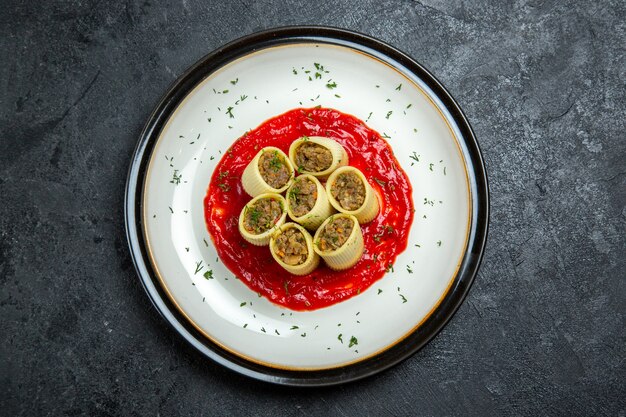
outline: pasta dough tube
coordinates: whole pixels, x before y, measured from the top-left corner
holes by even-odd
[[[292,274],[297,275],[306,275],[312,272],[319,265],[320,257],[314,250],[313,245],[313,239],[308,231],[297,223],[286,223],[270,238],[270,251],[273,257],[279,265]],[[306,254],[296,255],[288,253],[290,244],[293,253],[294,246],[301,249],[302,242],[306,247]],[[304,261],[294,266],[293,259],[297,259],[301,256],[306,256]],[[290,229],[295,229],[297,232],[287,237]],[[304,238],[304,243],[300,237],[300,233]],[[293,243],[294,239],[297,242]]]
[[[326,179],[337,168],[348,164],[349,158],[345,149],[337,142],[330,138],[316,136],[306,137],[306,136],[293,141],[289,149],[289,157],[293,165],[299,173],[312,175],[320,179]],[[301,146],[308,144],[306,143],[318,145],[330,151],[332,158],[329,166],[322,170],[308,170],[298,164],[298,156]]]
[[[318,229],[314,237],[314,249],[322,258],[329,267],[334,270],[342,270],[347,269],[355,265],[361,258],[364,251],[364,243],[361,228],[355,216],[339,213],[328,218]],[[332,240],[332,237],[323,237],[327,232],[325,227],[337,219],[346,218],[352,220],[352,230],[344,243],[339,248],[327,250],[322,250],[323,242],[324,239]]]
[[[282,193],[290,186],[294,176],[294,168],[286,154],[276,147],[265,147],[260,150],[245,168],[241,179],[243,188],[250,196],[255,197],[263,193]],[[281,185],[277,188],[271,185],[272,181],[280,183],[288,174],[288,179]],[[269,170],[264,168],[262,157],[268,159],[268,164]],[[284,165],[284,169],[280,166]]]
[[[339,212],[354,215],[361,224],[366,223],[374,219],[377,215],[379,211],[379,203],[377,195],[361,171],[354,167],[348,166],[339,168],[332,173],[326,184],[327,197],[331,205]],[[358,193],[358,190],[347,188],[344,190],[340,190],[340,194],[338,199],[333,196],[333,186],[337,180],[341,180],[341,174],[347,174],[348,178],[356,176],[364,186],[364,198],[363,203],[356,209],[344,208],[341,202],[343,191],[350,199],[350,193]]]
[[[301,225],[310,230],[314,230],[318,228],[323,221],[335,212],[328,200],[325,189],[318,179],[308,173],[297,177],[287,191],[287,212],[290,218]],[[310,206],[310,202],[314,199],[314,203],[308,212],[301,214],[302,211]]]
[[[264,193],[254,198],[244,206],[240,214],[238,224],[239,232],[246,241],[256,246],[265,246],[269,244],[271,236],[285,223],[287,214],[286,211],[286,202],[283,196],[275,193]],[[272,214],[280,210],[275,216]]]

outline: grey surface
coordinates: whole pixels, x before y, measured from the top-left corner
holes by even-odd
[[[626,125],[625,2],[615,1],[585,2],[532,1],[498,2],[428,0],[422,1],[196,1],[131,1],[123,2],[1,2],[0,25],[0,412],[1,416],[111,415],[433,415],[588,415],[626,416],[626,341]],[[206,360],[171,330],[152,307],[137,278],[126,246],[122,205],[127,166],[143,124],[166,87],[191,64],[219,45],[256,30],[287,24],[327,24],[355,30],[381,38],[407,52],[436,74],[458,101],[475,128],[488,166],[492,204],[491,229],[485,259],[470,295],[450,324],[423,350],[395,368],[367,380],[330,389],[302,390],[276,387],[246,379]]]

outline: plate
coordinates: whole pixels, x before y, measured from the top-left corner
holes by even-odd
[[[484,250],[488,224],[488,189],[484,164],[471,127],[453,98],[430,73],[408,56],[381,41],[349,31],[323,27],[287,27],[251,34],[216,50],[187,70],[162,98],[144,128],[131,163],[126,190],[125,212],[128,241],[137,272],[154,306],[180,335],[210,359],[242,374],[278,384],[315,386],[339,384],[375,374],[412,355],[436,335],[458,308],[472,284]],[[220,262],[204,221],[203,202],[215,166],[237,138],[269,119],[297,107],[329,107],[360,118],[385,138],[411,181],[415,211],[407,248],[384,277],[355,297],[326,308],[302,312],[279,307],[249,289]]]

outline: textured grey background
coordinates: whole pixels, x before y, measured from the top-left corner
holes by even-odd
[[[434,416],[537,415],[626,416],[626,329],[624,317],[626,302],[626,4],[621,1],[449,1],[445,0],[255,1],[67,1],[26,2],[2,0],[0,16],[0,412],[1,416],[112,415],[423,415]],[[153,309],[136,278],[125,240],[122,204],[127,167],[143,123],[165,89],[183,70],[214,48],[252,31],[286,24],[327,24],[359,31],[381,38],[410,54],[437,75],[464,109],[478,136],[489,169],[492,207],[491,228],[485,259],[470,295],[450,324],[422,351],[393,369],[363,381],[330,389],[303,390],[275,387],[238,376],[206,360],[177,336]]]

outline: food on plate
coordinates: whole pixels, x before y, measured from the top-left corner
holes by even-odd
[[[338,212],[354,215],[361,224],[366,223],[374,219],[379,211],[379,203],[375,192],[361,171],[354,167],[348,166],[336,169],[330,176],[326,184],[327,195],[330,203]]]
[[[289,152],[289,157],[293,165],[300,174],[309,174],[321,179],[325,179],[337,168],[348,164],[349,160],[346,150],[337,142],[330,138],[315,136],[303,136],[296,140],[290,145]]]
[[[359,224],[355,216],[347,214],[339,213],[328,218],[318,229],[314,237],[314,249],[322,258],[329,267],[334,270],[342,270],[347,269],[353,266],[361,259],[364,249],[364,244],[362,232]]]
[[[287,212],[290,218],[310,230],[314,230],[318,228],[321,223],[335,211],[328,200],[325,189],[318,179],[308,173],[297,177],[287,191]]]
[[[261,149],[250,162],[246,167],[242,176],[242,185],[247,194],[253,197],[263,193],[282,193],[288,188],[294,177],[294,168],[286,154],[276,147],[269,146]]]
[[[379,133],[369,128],[362,119],[332,109],[318,107],[293,109],[269,119],[235,140],[214,168],[204,204],[205,221],[220,262],[253,292],[280,306],[296,311],[310,311],[333,305],[365,292],[392,269],[398,255],[407,249],[410,228],[414,215],[411,184],[388,143]],[[334,138],[322,138],[343,148],[350,159],[342,158],[342,164],[351,166],[366,174],[374,193],[367,186],[365,180],[356,184],[366,187],[362,206],[367,206],[368,196],[374,195],[380,205],[377,216],[366,224],[339,213],[330,213],[327,217],[345,219],[337,224],[346,223],[341,231],[336,230],[336,243],[329,233],[320,243],[326,250],[320,250],[314,242],[308,253],[322,254],[327,260],[303,276],[292,272],[273,258],[270,238],[278,233],[288,216],[314,236],[315,228],[303,221],[316,210],[317,201],[325,195],[329,202],[332,197],[323,182],[330,180],[318,175],[328,169],[328,177],[335,168],[327,168],[329,148],[320,145],[322,149],[310,146],[303,148],[301,158],[308,154],[309,169],[320,170],[316,175],[294,171],[291,183],[314,177],[324,185],[323,190],[315,186],[318,196],[313,205],[314,191],[310,182],[303,183],[302,199],[289,200],[290,185],[277,194],[283,198],[285,210],[270,231],[255,233],[255,212],[249,212],[248,231],[238,221],[242,210],[252,202],[247,190],[236,180],[243,179],[243,172],[258,155],[260,149],[280,149],[290,157],[298,144],[315,143],[316,134]],[[297,264],[303,258],[291,257],[286,261]],[[363,241],[364,249],[351,243]],[[353,266],[339,259],[348,257]],[[297,228],[290,226],[291,232],[295,237]],[[291,255],[298,255],[295,243]]]
[[[240,235],[248,242],[257,246],[263,246],[268,245],[271,235],[277,231],[279,227],[285,223],[286,217],[286,201],[282,195],[273,193],[264,193],[254,198],[248,203],[244,207],[241,211],[238,224]]]
[[[270,238],[270,252],[277,263],[287,271],[295,275],[306,275],[313,271],[318,265],[320,261],[320,257],[313,249],[313,239],[307,230],[298,224],[294,223],[286,223]]]

